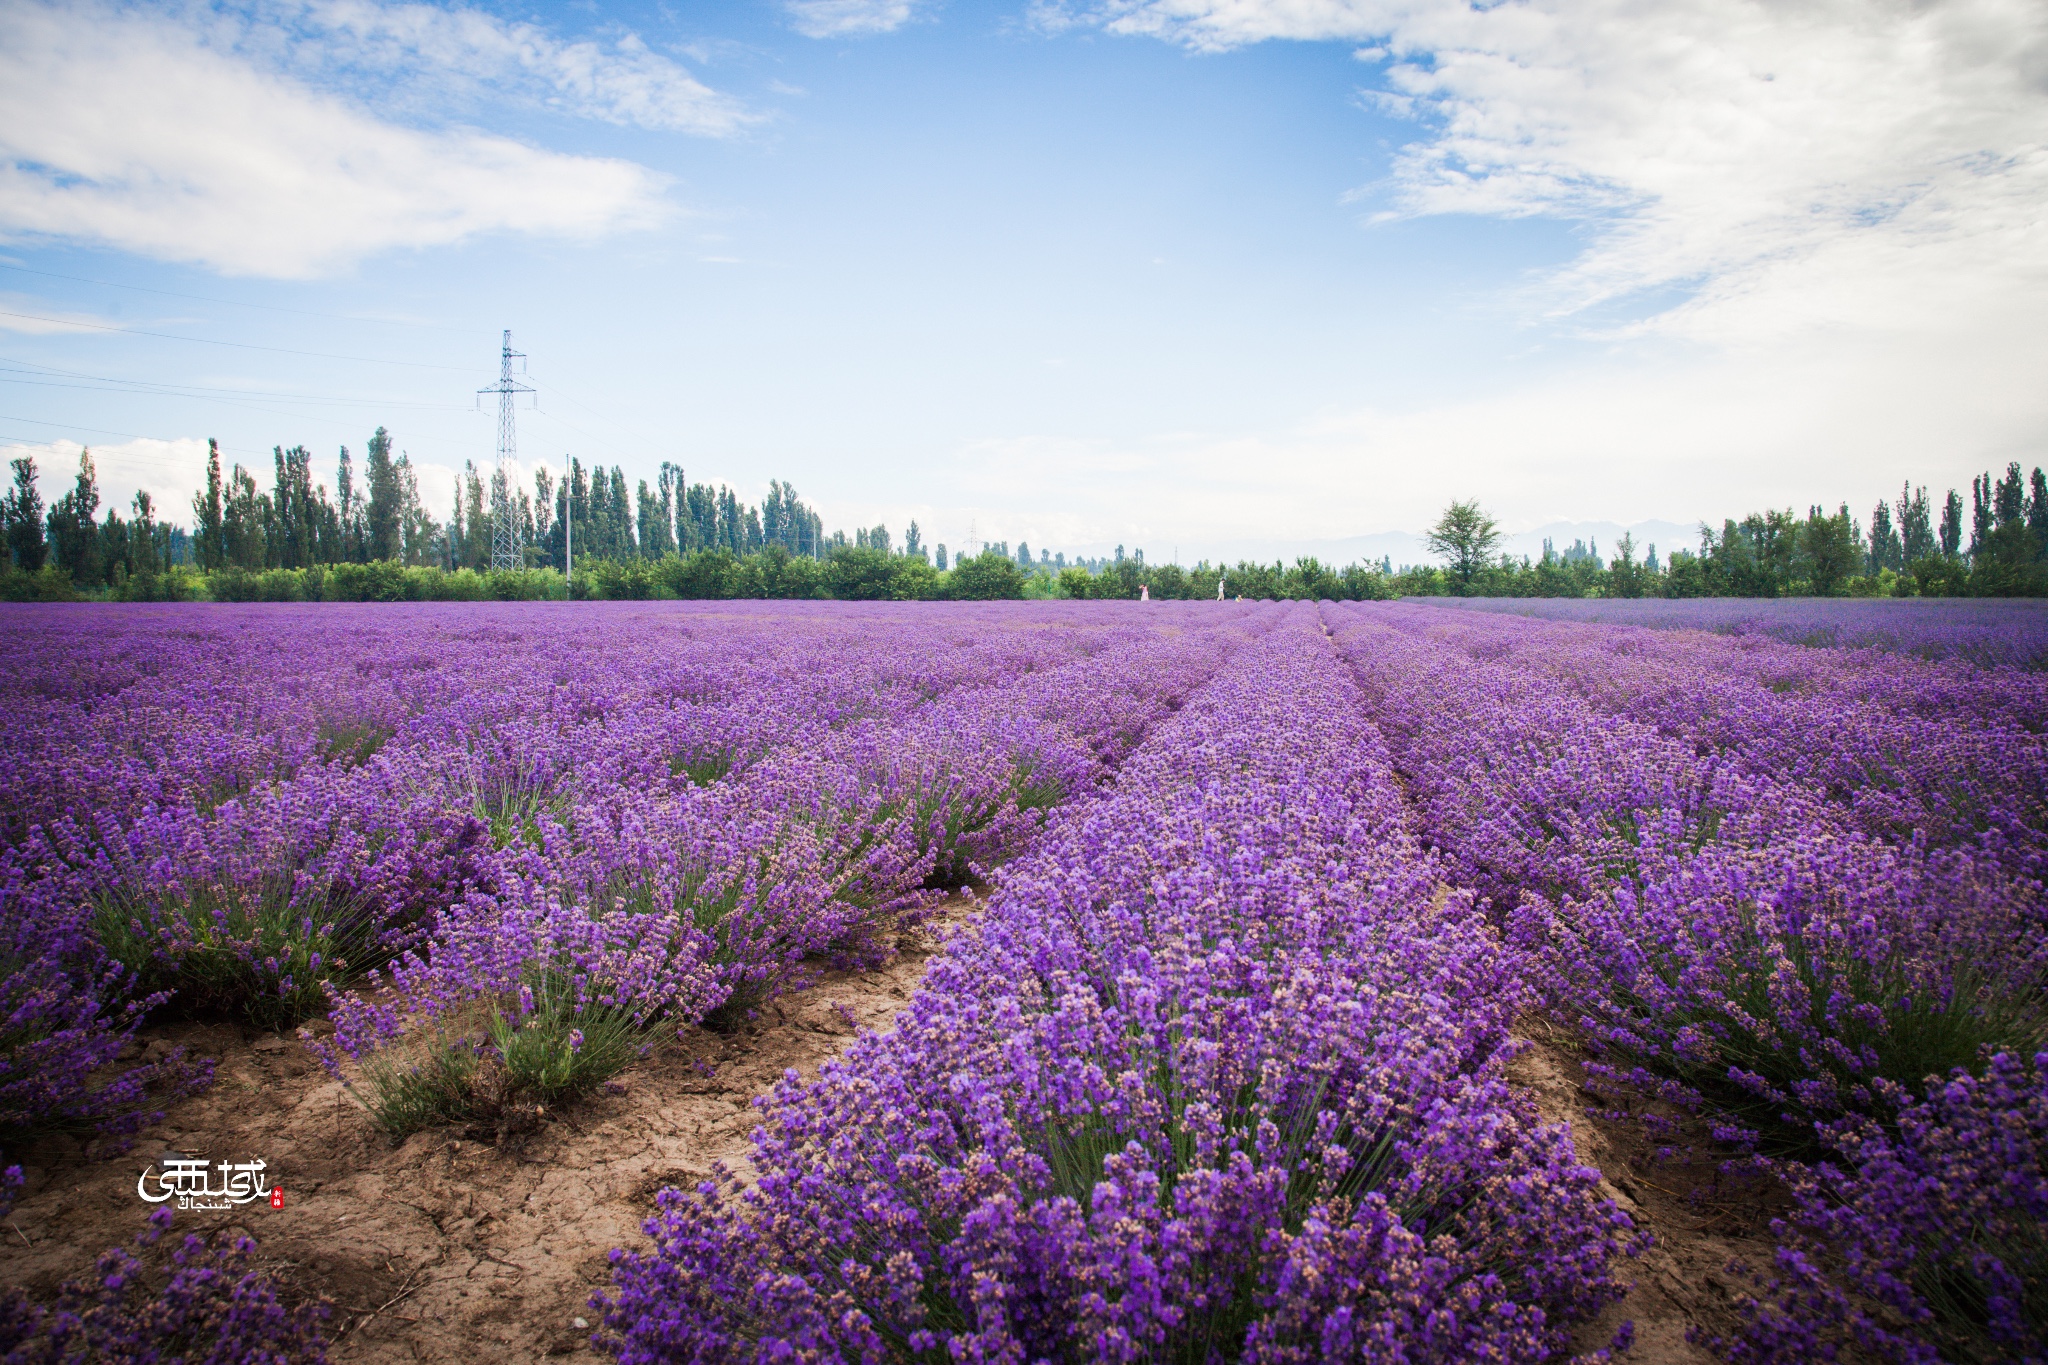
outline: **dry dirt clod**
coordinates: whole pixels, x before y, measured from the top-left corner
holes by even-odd
[[[790,1068],[810,1077],[851,1040],[827,1002],[843,1003],[869,1027],[886,1026],[917,984],[936,943],[923,937],[888,967],[864,973],[821,972],[812,991],[789,998],[737,1036],[695,1030],[627,1074],[625,1093],[599,1093],[562,1115],[511,1102],[467,1127],[426,1133],[394,1146],[377,1133],[343,1087],[284,1037],[245,1040],[232,1028],[186,1023],[153,1030],[141,1055],[160,1058],[178,1044],[219,1061],[214,1089],[182,1103],[125,1152],[94,1160],[81,1143],[54,1143],[8,1156],[32,1167],[29,1191],[12,1212],[19,1236],[0,1228],[0,1281],[48,1296],[63,1279],[89,1272],[99,1251],[134,1237],[153,1208],[136,1197],[136,1177],[167,1150],[222,1160],[264,1159],[271,1183],[286,1190],[285,1208],[176,1214],[175,1233],[212,1233],[238,1222],[259,1240],[259,1259],[294,1301],[325,1297],[336,1306],[328,1325],[335,1365],[474,1364],[478,1345],[495,1348],[494,1359],[601,1358],[589,1347],[590,1297],[609,1283],[609,1250],[647,1245],[641,1228],[662,1188],[697,1185],[721,1162],[744,1179],[750,1171],[752,1103]],[[821,1011],[833,1030],[813,1028]]]

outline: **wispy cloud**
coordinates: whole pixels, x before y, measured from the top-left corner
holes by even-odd
[[[0,5],[0,237],[80,240],[237,274],[300,278],[331,272],[381,251],[438,246],[501,230],[585,239],[651,225],[670,216],[663,177],[629,161],[557,153],[467,127],[401,123],[332,84],[335,73],[379,64],[420,77],[394,84],[503,80],[576,115],[716,135],[733,132],[750,117],[629,36],[574,43],[468,11],[350,4],[263,18],[216,14],[205,21],[86,0]],[[327,62],[321,81],[303,68]]]
[[[508,21],[476,9],[414,4],[379,4],[372,0],[311,0],[307,3],[269,5],[244,31],[243,44],[253,48],[280,47],[311,75],[331,73],[339,66],[430,79],[441,96],[456,90],[497,100],[524,99],[569,116],[644,128],[717,137],[730,136],[761,120],[741,102],[706,86],[678,62],[649,48],[639,36],[626,30],[569,40],[531,23]]]
[[[918,7],[914,0],[787,0],[786,7],[798,32],[813,38],[856,36],[891,32],[910,21]]]
[[[59,308],[33,296],[0,293],[0,331],[24,335],[46,335],[94,332],[121,325],[109,319]]]
[[[1932,6],[1893,0],[1821,0],[1791,7],[1752,0],[1592,0],[1472,5],[1460,0],[1115,0],[1098,6],[1040,6],[1047,26],[1082,23],[1213,51],[1276,38],[1371,43],[1360,56],[1385,66],[1375,94],[1385,111],[1420,121],[1425,133],[1399,152],[1382,200],[1389,215],[1557,216],[1592,226],[1589,249],[1546,281],[1542,304],[1564,314],[1671,290],[1682,302],[1659,309],[1649,328],[1702,337],[1839,322],[1909,326],[1938,292],[2048,284],[2048,235],[2037,230],[2048,184],[2048,12],[2032,0],[1961,0]]]

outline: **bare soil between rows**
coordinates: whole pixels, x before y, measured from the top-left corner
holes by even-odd
[[[1748,1275],[1730,1267],[1769,1268],[1774,1251],[1769,1220],[1784,1211],[1783,1194],[1752,1177],[1730,1176],[1722,1171],[1722,1156],[1704,1143],[1659,1160],[1655,1143],[1637,1123],[1611,1120],[1596,1112],[1605,1107],[1581,1085],[1584,1054],[1571,1034],[1536,1018],[1525,1023],[1524,1050],[1509,1063],[1509,1080],[1529,1094],[1546,1121],[1567,1123],[1578,1159],[1601,1172],[1600,1191],[1654,1239],[1646,1250],[1615,1269],[1616,1278],[1634,1287],[1576,1334],[1576,1349],[1589,1353],[1609,1346],[1623,1322],[1633,1323],[1633,1346],[1622,1358],[1637,1365],[1713,1365],[1717,1354],[1689,1338],[1732,1338],[1740,1324],[1739,1302],[1756,1288]]]
[[[537,1131],[495,1143],[475,1140],[457,1126],[424,1131],[395,1146],[300,1041],[216,1024],[170,1025],[143,1033],[219,1059],[212,1088],[175,1106],[124,1153],[92,1160],[80,1145],[56,1139],[8,1153],[30,1182],[0,1235],[0,1281],[48,1297],[64,1279],[88,1274],[99,1251],[140,1233],[153,1206],[138,1197],[138,1178],[163,1155],[266,1161],[269,1181],[285,1191],[282,1210],[257,1202],[226,1212],[177,1213],[173,1235],[243,1230],[259,1241],[258,1263],[279,1279],[289,1300],[325,1298],[332,1304],[330,1357],[336,1364],[471,1360],[479,1346],[503,1360],[608,1359],[589,1347],[590,1296],[609,1283],[608,1254],[613,1247],[645,1245],[641,1228],[661,1188],[706,1178],[717,1161],[745,1170],[756,1116],[751,1104],[791,1068],[806,1076],[843,1051],[859,1030],[887,1028],[905,1005],[947,928],[971,902],[954,902],[927,929],[903,936],[895,961],[871,971],[820,971],[810,988],[780,997],[730,1034],[696,1028],[619,1077],[625,1093],[596,1095],[548,1116]]]
[[[806,1076],[843,1051],[858,1031],[888,1028],[971,903],[953,902],[932,928],[904,936],[896,960],[872,971],[822,971],[808,989],[781,997],[733,1033],[694,1029],[621,1077],[624,1093],[598,1095],[549,1116],[537,1131],[492,1143],[443,1127],[392,1144],[298,1040],[213,1024],[170,1024],[144,1034],[219,1059],[213,1088],[178,1105],[124,1152],[98,1159],[61,1138],[10,1153],[30,1182],[0,1234],[0,1281],[48,1297],[63,1280],[88,1273],[97,1253],[142,1231],[151,1208],[136,1192],[144,1168],[166,1154],[263,1161],[285,1204],[178,1214],[173,1234],[245,1231],[260,1242],[258,1263],[278,1279],[289,1302],[323,1298],[332,1305],[330,1359],[342,1365],[469,1360],[480,1346],[500,1360],[608,1359],[590,1347],[591,1295],[609,1286],[609,1251],[646,1244],[641,1228],[662,1188],[707,1178],[716,1162],[745,1171],[757,1116],[751,1104],[791,1068]],[[1728,1332],[1743,1283],[1726,1269],[1732,1258],[1768,1264],[1767,1202],[1740,1190],[1703,1201],[1683,1193],[1714,1168],[1651,1163],[1641,1132],[1591,1117],[1570,1040],[1539,1026],[1510,1072],[1550,1120],[1569,1122],[1581,1159],[1603,1171],[1603,1192],[1655,1235],[1657,1244],[1622,1272],[1636,1288],[1578,1335],[1582,1352],[1606,1346],[1625,1318],[1636,1323],[1630,1360],[1649,1365],[1706,1365],[1714,1356],[1687,1341],[1687,1331]]]

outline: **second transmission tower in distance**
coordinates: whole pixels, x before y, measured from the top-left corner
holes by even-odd
[[[492,479],[491,502],[493,526],[491,568],[499,571],[521,567],[523,558],[520,531],[515,515],[512,492],[512,464],[516,455],[516,428],[514,410],[514,395],[520,392],[535,392],[534,388],[515,381],[512,370],[513,359],[525,359],[524,354],[513,351],[510,344],[510,330],[503,332],[500,379],[496,384],[479,390],[478,394],[493,393],[499,394],[497,466]]]

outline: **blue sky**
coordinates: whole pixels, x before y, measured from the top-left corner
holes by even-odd
[[[210,437],[266,474],[272,445],[305,442],[325,465],[384,423],[443,502],[455,468],[493,458],[494,422],[473,401],[510,326],[541,401],[519,418],[522,462],[601,461],[650,481],[663,459],[754,496],[785,477],[836,526],[919,521],[928,540],[1011,539],[1080,553],[1141,544],[1154,555],[1277,554],[1423,526],[1449,497],[1477,495],[1509,525],[1701,519],[1846,497],[1861,516],[1903,480],[1961,486],[1980,468],[2048,461],[2047,17],[2036,3],[1511,3],[1478,9],[1430,0],[1113,0],[1103,6],[862,0],[522,8],[309,0],[225,7],[16,1],[0,22],[0,444],[38,455],[49,493],[90,443],[109,495],[184,508]]]

